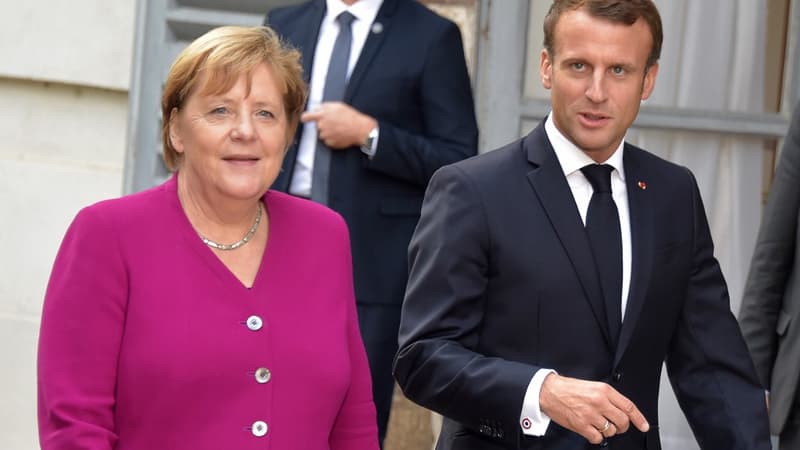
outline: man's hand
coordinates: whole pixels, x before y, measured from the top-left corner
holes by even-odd
[[[342,102],[324,102],[312,111],[305,112],[300,116],[303,123],[315,121],[317,126],[319,139],[327,146],[332,149],[342,149],[363,144],[372,129],[378,126],[377,121],[371,117]]]
[[[540,393],[540,407],[543,412],[558,424],[581,435],[594,444],[599,444],[605,438],[626,432],[631,424],[644,433],[649,430],[649,425],[643,415],[631,401],[607,384],[565,377],[552,373],[545,378]]]

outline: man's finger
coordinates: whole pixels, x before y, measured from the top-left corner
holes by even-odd
[[[609,399],[613,405],[623,412],[634,426],[638,429],[643,432],[649,431],[649,424],[642,413],[635,405],[633,402],[621,394],[617,393],[617,395],[610,396]],[[622,424],[615,421],[615,424],[622,425]],[[617,427],[621,429],[623,427]]]
[[[618,433],[618,429],[615,424],[611,421],[609,421],[609,425],[607,429],[605,431],[601,431],[601,434],[605,437],[611,437],[617,434]]]
[[[612,405],[607,411],[602,411],[603,415],[608,418],[608,419],[615,429],[615,433],[623,433],[627,431],[631,422],[627,414],[621,410],[617,408]]]
[[[604,439],[604,437],[600,430],[590,424],[589,424],[579,433],[592,444],[600,444]]]
[[[316,110],[308,111],[302,113],[300,119],[302,123],[306,123],[310,121],[316,121],[322,118],[323,114],[321,110],[317,109]]]

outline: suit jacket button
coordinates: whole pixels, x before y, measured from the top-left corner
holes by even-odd
[[[604,440],[598,445],[602,448],[607,448],[609,445],[608,441],[606,440]]]
[[[615,372],[612,376],[612,380],[617,383],[621,381],[622,377],[622,374],[619,372]]]

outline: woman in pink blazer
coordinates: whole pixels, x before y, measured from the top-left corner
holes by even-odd
[[[345,223],[336,213],[314,203],[268,190],[278,173],[306,99],[297,52],[283,47],[273,32],[265,27],[222,27],[201,36],[180,54],[169,73],[162,100],[164,161],[175,173],[166,183],[140,193],[83,208],[67,231],[54,265],[45,299],[39,344],[38,387],[40,443],[44,450],[257,449],[261,450],[378,449],[377,432],[368,367],[356,320],[349,240]]]

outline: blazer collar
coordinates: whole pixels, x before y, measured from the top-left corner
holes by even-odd
[[[611,352],[613,352],[600,282],[594,262],[589,241],[573,196],[560,165],[544,129],[542,123],[523,140],[523,147],[533,168],[526,176],[541,204],[570,260],[584,292]]]
[[[618,363],[629,343],[643,307],[652,271],[652,252],[654,225],[652,194],[647,190],[648,173],[641,157],[643,151],[626,143],[624,151],[624,162],[627,174],[626,181],[629,209],[631,236],[632,257],[630,286],[625,316],[623,320],[620,337],[614,364]]]
[[[349,79],[344,98],[345,103],[350,103],[360,84],[371,65],[372,60],[378,52],[386,37],[391,31],[394,21],[392,20],[398,8],[400,0],[384,0],[379,10],[363,48]],[[410,33],[411,29],[405,31]]]

